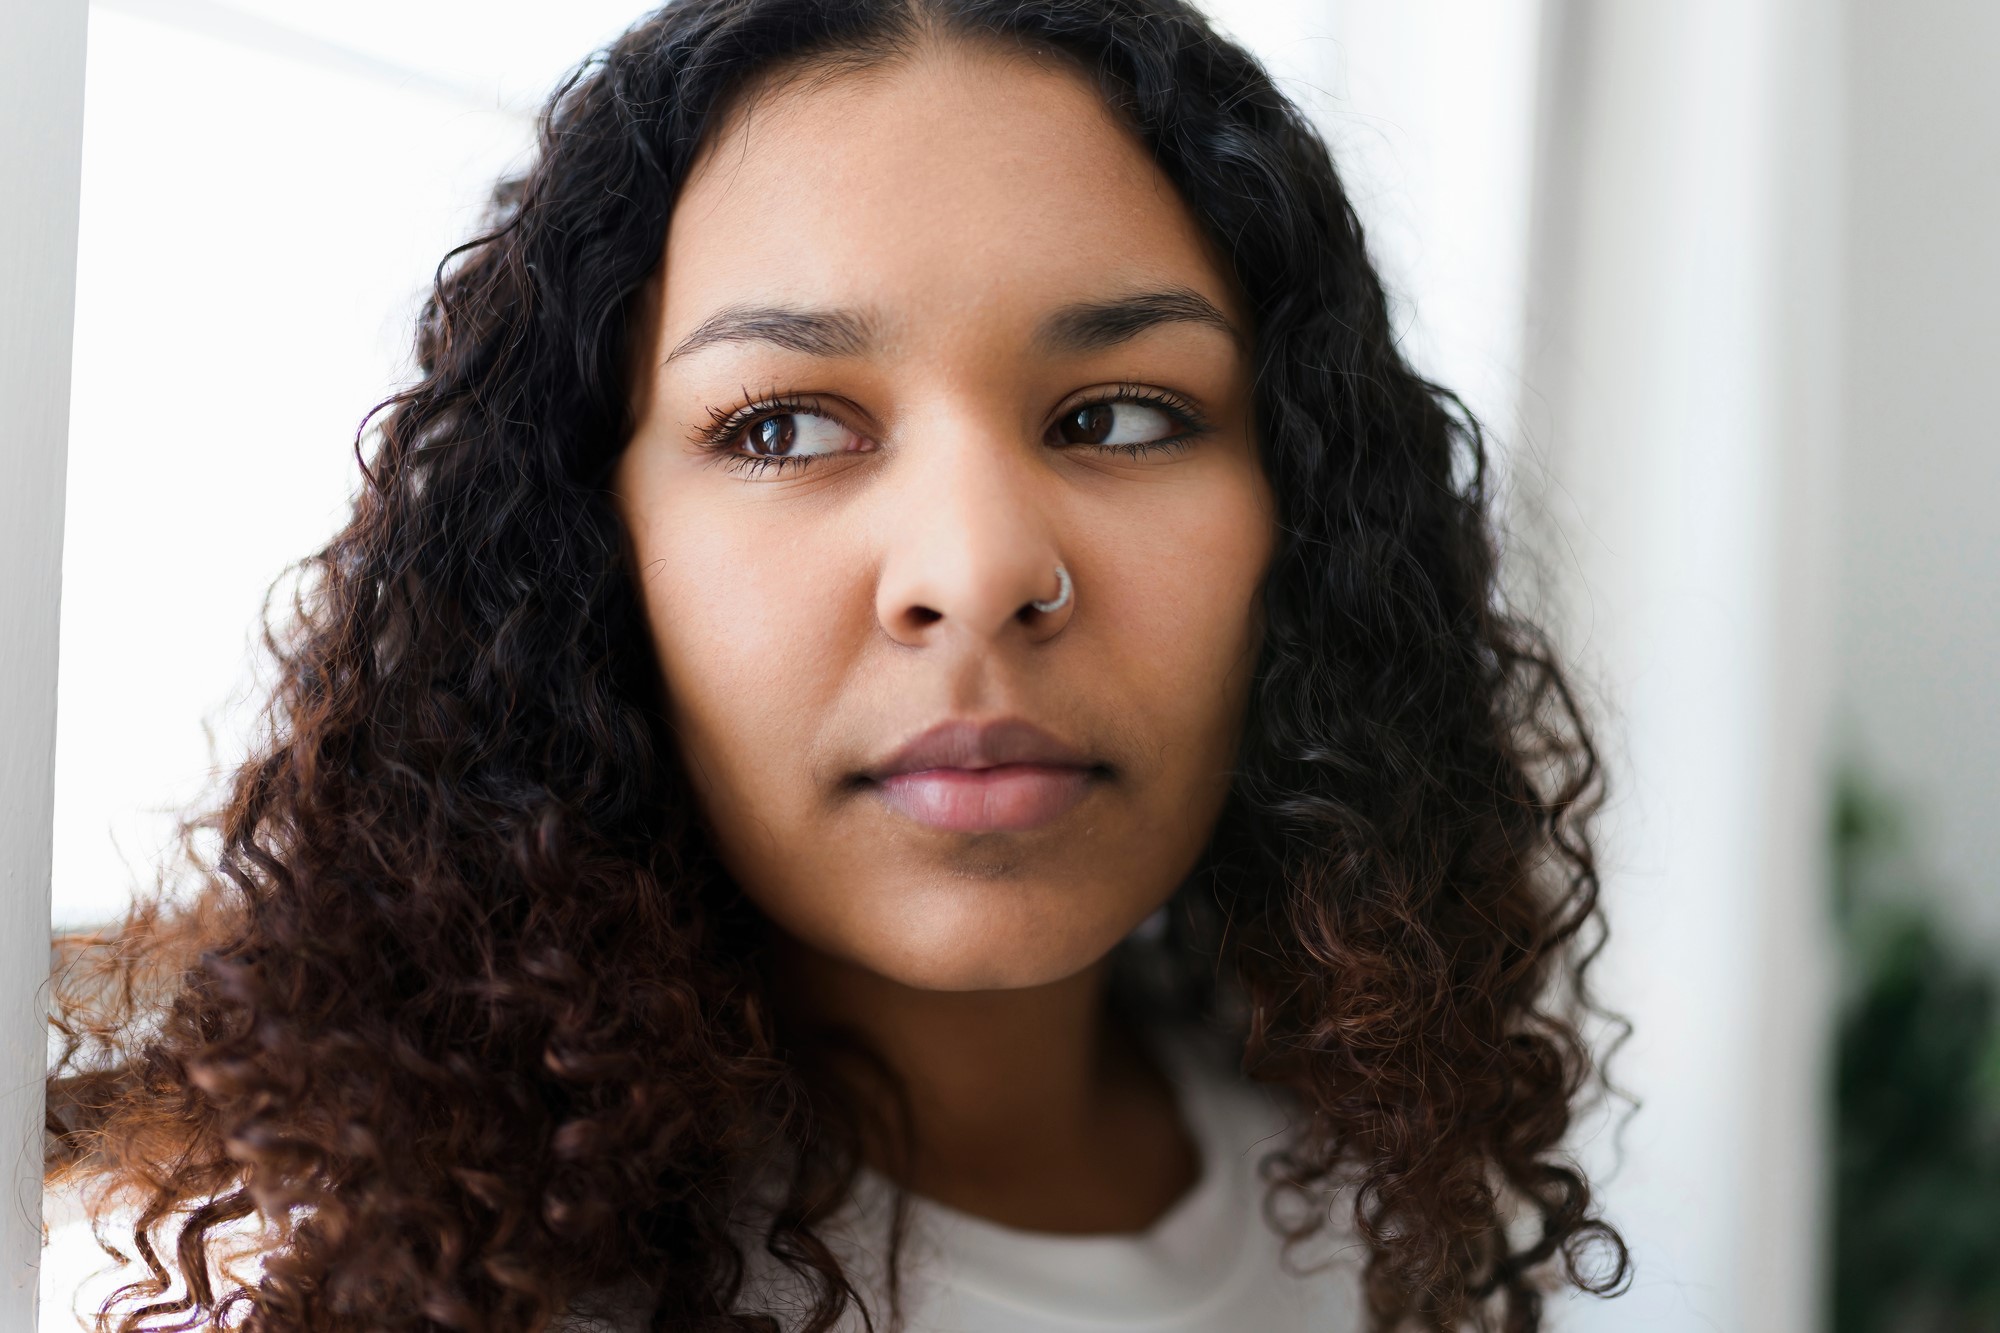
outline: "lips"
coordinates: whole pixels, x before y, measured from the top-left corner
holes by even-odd
[[[899,814],[929,827],[952,832],[1026,831],[1054,821],[1078,804],[1105,770],[1083,753],[1024,719],[1005,719],[982,723],[951,721],[925,731],[863,774],[869,789]]]

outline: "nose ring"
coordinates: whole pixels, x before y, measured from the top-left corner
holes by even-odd
[[[1038,612],[1048,613],[1060,610],[1070,602],[1073,592],[1073,583],[1070,575],[1064,566],[1059,563],[1056,568],[1059,587],[1055,598],[1047,601],[1031,600],[1030,605]]]

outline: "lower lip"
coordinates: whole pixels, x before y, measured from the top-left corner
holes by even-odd
[[[894,775],[879,782],[877,789],[889,807],[920,824],[951,832],[1006,832],[1030,830],[1054,821],[1083,800],[1090,782],[1090,770],[1078,767],[1011,764],[979,769],[939,768]]]

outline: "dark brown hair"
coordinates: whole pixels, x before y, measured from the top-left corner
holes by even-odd
[[[1597,1071],[1580,1032],[1589,937],[1601,934],[1588,816],[1600,790],[1595,753],[1553,652],[1498,596],[1484,447],[1475,423],[1400,358],[1382,291],[1325,146],[1254,60],[1180,0],[676,0],[582,67],[544,112],[538,160],[498,192],[494,226],[447,259],[417,332],[422,378],[376,416],[351,521],[303,567],[290,614],[266,636],[278,667],[266,738],[194,840],[201,874],[189,892],[144,898],[120,928],[59,942],[55,1022],[65,1050],[49,1081],[50,1181],[93,1183],[107,1228],[119,1201],[137,1213],[123,1241],[153,1275],[106,1302],[119,1328],[535,1330],[590,1291],[643,1277],[655,1329],[759,1328],[726,1202],[771,1163],[790,1163],[790,1191],[761,1242],[816,1294],[807,1326],[828,1329],[856,1294],[816,1228],[854,1179],[856,1131],[766,1002],[755,916],[717,865],[675,755],[605,480],[630,428],[626,367],[634,300],[659,261],[673,196],[732,93],[779,64],[868,65],[941,38],[1020,41],[1072,60],[1141,135],[1232,269],[1254,317],[1257,429],[1280,509],[1279,544],[1263,593],[1266,635],[1233,793],[1200,869],[1178,895],[1147,994],[1176,996],[1239,1043],[1246,1074],[1289,1090],[1301,1128],[1272,1165],[1276,1191],[1341,1187],[1366,1248],[1366,1299],[1378,1327],[1537,1329],[1548,1280],[1611,1291],[1625,1279],[1626,1256],[1561,1143]],[[258,1272],[217,1285],[210,1266],[227,1225],[261,1214],[268,1224]]]

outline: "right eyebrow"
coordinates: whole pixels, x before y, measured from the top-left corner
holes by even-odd
[[[766,342],[794,351],[822,357],[852,357],[862,355],[875,339],[873,320],[856,311],[833,309],[807,309],[773,306],[735,306],[717,312],[682,339],[662,361],[662,365],[712,345],[736,342]]]
[[[1176,323],[1189,323],[1216,328],[1241,346],[1246,342],[1241,332],[1217,306],[1190,288],[1178,287],[1160,290],[1134,292],[1108,300],[1079,303],[1061,308],[1046,320],[1037,334],[1037,342],[1052,350],[1076,353],[1098,351],[1132,339],[1155,327]]]

